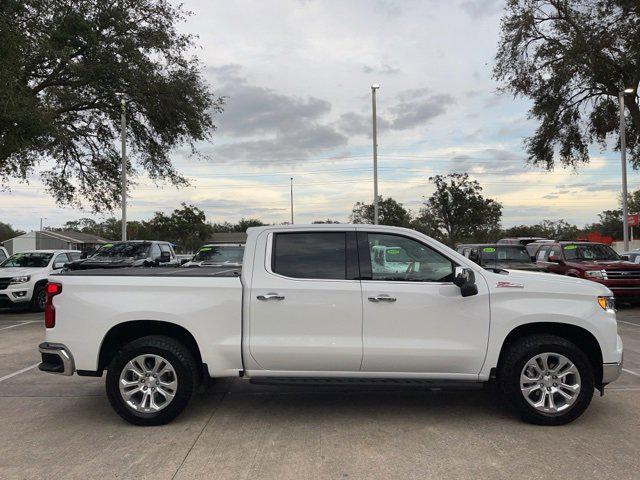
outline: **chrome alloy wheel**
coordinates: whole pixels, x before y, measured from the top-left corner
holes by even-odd
[[[527,402],[539,412],[554,415],[565,411],[573,405],[579,395],[581,387],[581,379],[577,367],[566,357],[558,353],[548,352],[539,354],[527,361],[522,370],[520,378],[520,383],[522,394]]]
[[[120,375],[119,384],[120,394],[127,405],[135,411],[145,413],[155,413],[163,409],[170,404],[176,393],[178,384],[176,372],[171,364],[164,358],[158,355],[150,354],[143,354],[134,358],[125,365]]]

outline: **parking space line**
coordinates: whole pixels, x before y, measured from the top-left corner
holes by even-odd
[[[640,324],[638,324],[626,321],[621,320],[617,320],[617,322],[638,327],[640,327]]]
[[[35,323],[39,321],[26,321],[21,323],[0,328],[0,330],[4,330],[13,328],[28,324]]]
[[[634,371],[624,368],[622,368],[622,371],[633,375],[639,377],[640,377],[640,373],[638,373]]]
[[[14,377],[20,374],[28,371],[38,366],[39,362],[28,367],[26,367],[22,369],[7,375],[0,377],[0,382],[2,382],[9,379]]]

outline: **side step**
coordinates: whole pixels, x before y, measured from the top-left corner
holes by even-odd
[[[250,383],[260,385],[306,386],[319,386],[353,388],[362,387],[370,388],[401,389],[426,389],[430,390],[459,389],[467,390],[474,389],[479,389],[483,387],[483,382],[472,381],[409,379],[346,378],[312,378],[290,377],[258,377],[250,379]]]

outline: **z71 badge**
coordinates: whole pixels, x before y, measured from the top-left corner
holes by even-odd
[[[498,281],[496,284],[496,288],[524,288],[524,284],[520,283],[513,282],[507,281]]]

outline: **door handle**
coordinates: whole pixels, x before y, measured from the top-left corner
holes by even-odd
[[[262,295],[258,295],[257,298],[258,300],[265,301],[274,300],[278,301],[286,299],[285,298],[285,297],[276,293],[267,293],[269,294]]]
[[[391,297],[387,295],[383,294],[380,295],[372,297],[368,297],[368,300],[372,302],[390,302],[388,303],[395,302],[397,299],[395,297]]]

